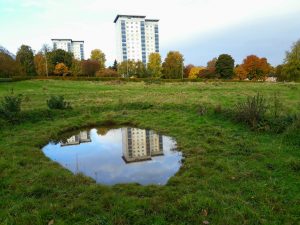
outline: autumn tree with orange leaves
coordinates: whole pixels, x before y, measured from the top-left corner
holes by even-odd
[[[271,67],[266,58],[260,58],[255,55],[249,55],[243,60],[243,64],[239,65],[246,71],[247,75],[247,78],[250,80],[265,80],[269,73],[271,69]]]
[[[68,67],[63,63],[58,63],[55,67],[54,74],[59,75],[64,75],[68,73]]]
[[[246,79],[248,74],[247,75],[247,71],[243,68],[244,67],[240,65],[234,68],[234,79],[237,80],[244,80]]]

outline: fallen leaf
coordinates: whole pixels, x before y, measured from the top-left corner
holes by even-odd
[[[49,225],[53,225],[54,224],[54,220],[53,219],[49,221],[48,224]]]
[[[207,221],[203,221],[203,224],[208,225],[210,223]]]

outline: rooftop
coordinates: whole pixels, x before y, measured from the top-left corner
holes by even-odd
[[[65,41],[78,42],[85,42],[82,40],[73,41],[72,39],[68,39],[54,38],[56,39],[51,39],[51,41]]]
[[[142,19],[146,18],[146,16],[138,15],[117,15],[115,19],[114,18],[114,23],[115,23],[117,22],[119,18],[123,17],[124,18],[142,18]],[[160,20],[156,19],[145,19],[145,21],[150,22],[157,22]]]
[[[146,22],[158,22],[160,20],[158,19],[145,19]]]

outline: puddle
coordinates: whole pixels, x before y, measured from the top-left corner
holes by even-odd
[[[177,149],[175,140],[170,137],[162,135],[150,130],[126,127],[116,129],[104,128],[98,128],[82,130],[72,134],[67,135],[56,142],[51,142],[42,149],[45,155],[54,161],[76,174],[81,173],[92,178],[98,183],[109,185],[124,183],[138,183],[142,185],[154,184],[163,185],[167,183],[168,179],[178,171],[181,165],[182,154]]]

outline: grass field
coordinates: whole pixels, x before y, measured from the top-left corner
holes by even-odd
[[[300,113],[300,84],[288,83],[224,83],[220,82],[200,83],[166,83],[154,84],[110,81],[110,82],[34,80],[9,83],[0,83],[0,98],[9,93],[13,87],[15,94],[23,94],[23,119],[19,124],[11,125],[2,120],[0,134],[0,224],[112,224],[116,225],[155,224],[213,224],[299,224],[300,218],[300,146],[286,140],[286,132],[278,133],[253,131],[245,125],[237,123],[223,115],[214,113],[214,109],[218,106],[225,109],[232,109],[236,103],[260,92],[272,103],[272,98],[277,92],[283,106],[282,113],[290,115]],[[52,138],[64,131],[90,125],[100,126],[105,123],[123,124],[129,123],[141,128],[149,128],[175,138],[185,158],[184,164],[176,175],[170,179],[166,186],[128,184],[109,186],[95,184],[93,180],[81,175],[75,175],[45,157],[40,149]],[[67,110],[47,110],[46,100],[53,94],[63,94],[74,108]],[[199,106],[208,110],[203,115],[199,115]]]

